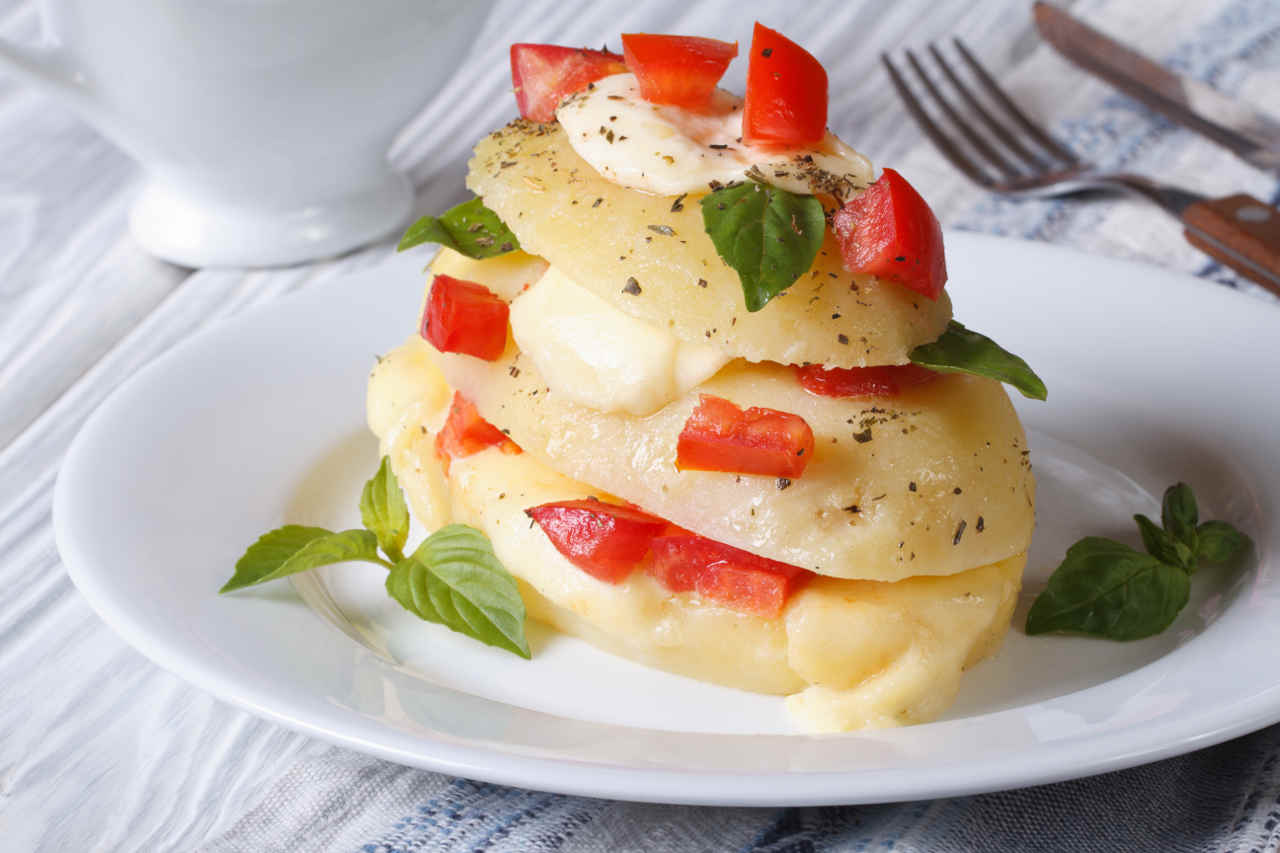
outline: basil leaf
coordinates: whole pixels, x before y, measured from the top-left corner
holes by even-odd
[[[752,180],[715,190],[701,200],[704,227],[721,258],[738,273],[748,312],[759,311],[775,296],[791,285],[810,268],[823,242],[826,222],[821,203],[812,196],[801,196]]]
[[[1162,503],[1162,524],[1167,531],[1194,551],[1197,550],[1197,533],[1198,513],[1197,502],[1191,489],[1187,484],[1180,482],[1165,490]]]
[[[1206,562],[1215,563],[1227,562],[1251,545],[1250,538],[1225,521],[1209,521],[1197,526],[1197,556]]]
[[[520,248],[516,237],[493,211],[485,207],[481,199],[477,197],[452,208],[439,217],[424,216],[408,228],[397,246],[397,251],[402,251],[424,243],[437,243],[476,260],[497,256]]]
[[[360,501],[361,521],[367,529],[374,533],[384,552],[395,561],[403,559],[402,550],[407,540],[410,526],[410,517],[403,493],[389,464],[389,458],[384,455],[377,473],[365,484]]]
[[[1195,572],[1195,555],[1188,546],[1178,540],[1145,515],[1139,514],[1133,517],[1139,528],[1145,548],[1150,555],[1163,562],[1181,567],[1188,572]]]
[[[942,335],[935,341],[917,346],[908,354],[911,362],[935,371],[965,373],[992,378],[1011,385],[1028,398],[1043,400],[1047,399],[1047,389],[1043,382],[1023,359],[1005,350],[989,338],[969,329],[953,319]]]
[[[1169,626],[1189,598],[1190,580],[1187,572],[1114,541],[1097,537],[1089,537],[1079,541],[1069,549],[1064,560],[1051,577],[1047,587],[1035,600],[1026,620],[1026,632],[1031,635],[1057,631],[1072,631],[1120,640],[1138,639],[1159,633]]]
[[[351,530],[335,533],[322,528],[288,525],[266,533],[250,546],[236,564],[233,576],[221,589],[220,594],[325,565],[355,560],[362,560],[383,564],[377,555],[377,538],[367,530]]]
[[[425,620],[441,624],[461,633],[529,659],[530,652],[524,632],[525,608],[515,581],[498,560],[487,537],[475,528],[459,524],[452,524],[438,530],[424,541],[411,556],[397,563],[388,576],[386,586],[389,595],[411,612]]]

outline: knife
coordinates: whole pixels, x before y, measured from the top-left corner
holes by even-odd
[[[1034,2],[1033,16],[1041,36],[1067,59],[1108,82],[1124,93],[1175,121],[1217,142],[1257,168],[1280,173],[1280,122],[1224,95],[1206,84],[1174,74],[1134,50],[1076,19],[1061,9],[1046,2]]]

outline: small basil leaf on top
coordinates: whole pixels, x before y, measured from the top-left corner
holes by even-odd
[[[485,207],[481,199],[477,197],[452,208],[439,217],[425,216],[415,222],[408,228],[397,246],[397,251],[402,251],[424,243],[437,243],[476,260],[497,256],[520,248],[517,238],[493,211]]]
[[[1007,351],[986,336],[968,329],[953,319],[942,335],[935,341],[917,346],[909,354],[910,361],[934,371],[965,373],[992,378],[1011,385],[1028,398],[1044,400],[1048,397],[1045,384],[1023,359]]]
[[[487,537],[475,528],[460,524],[452,524],[438,530],[421,543],[412,555],[396,564],[388,575],[386,586],[389,595],[411,612],[425,620],[442,624],[458,632],[527,658],[530,652],[525,634],[525,609],[515,581],[497,558]]]
[[[407,540],[410,526],[410,517],[403,493],[389,463],[389,457],[384,456],[377,472],[364,486],[360,501],[361,518],[365,528],[374,533],[381,548],[394,562],[403,559],[402,550]]]
[[[1197,557],[1201,560],[1212,563],[1221,563],[1228,562],[1248,548],[1251,543],[1250,538],[1228,523],[1221,521],[1208,521],[1197,526]]]
[[[1178,540],[1145,515],[1137,514],[1134,519],[1139,528],[1145,548],[1150,555],[1168,564],[1178,566],[1190,572],[1195,570],[1196,556],[1187,545]]]
[[[1166,489],[1162,502],[1162,524],[1171,535],[1194,551],[1196,547],[1198,516],[1197,502],[1191,489],[1187,484],[1180,482]]]
[[[704,227],[721,258],[737,272],[742,286],[747,311],[759,311],[774,297],[790,286],[810,268],[823,242],[826,224],[822,204],[812,196],[803,196],[754,181],[747,181],[715,190],[701,200]]]
[[[1028,613],[1025,632],[1032,635],[1055,631],[1079,632],[1118,640],[1134,640],[1160,633],[1171,624],[1189,598],[1190,578],[1186,571],[1112,540],[1089,536],[1073,545]]]
[[[377,540],[374,534],[366,530],[349,530],[335,533],[323,528],[287,525],[266,533],[250,546],[236,564],[233,576],[219,591],[224,593],[322,566],[348,561],[359,560],[385,564],[377,555]]]

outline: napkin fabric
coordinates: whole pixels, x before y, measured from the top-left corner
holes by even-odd
[[[272,785],[256,806],[202,849],[211,853],[254,851],[569,851],[917,851],[1265,851],[1280,846],[1280,726],[1215,747],[1138,768],[1081,780],[989,795],[887,805],[820,808],[740,809],[630,804],[507,788],[407,768],[332,747],[317,747]],[[837,54],[829,46],[858,33],[872,19],[899,34],[886,47],[909,41],[912,15],[950,15],[982,57],[993,58],[1014,98],[1078,153],[1106,167],[1135,171],[1216,196],[1245,190],[1274,204],[1280,200],[1276,177],[1253,169],[1226,152],[1083,75],[1038,43],[1027,27],[1028,10],[1022,3],[990,2],[979,4],[829,4],[817,29],[812,9],[758,15],[805,42],[810,29],[824,59]],[[1103,254],[1141,259],[1201,276],[1207,286],[1238,286],[1265,301],[1273,297],[1186,245],[1177,222],[1140,200],[1011,202],[983,193],[956,173],[919,135],[882,80],[847,95],[833,91],[832,125],[848,142],[910,176],[949,227],[1049,241]],[[1131,40],[1173,69],[1208,82],[1280,117],[1280,4],[1270,0],[1138,3],[1101,0],[1075,3],[1073,9],[1109,32]],[[557,20],[568,34],[490,32],[497,39],[593,43],[561,9]],[[717,34],[710,15],[673,12],[666,30]],[[846,80],[854,73],[878,74],[873,57],[835,58],[832,80]],[[640,4],[630,4],[607,16],[614,30],[627,27]],[[515,12],[516,4],[502,4],[494,17]]]

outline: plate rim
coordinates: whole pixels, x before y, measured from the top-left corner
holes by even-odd
[[[97,615],[125,641],[157,665],[231,705],[309,736],[397,763],[489,782],[566,794],[645,802],[699,805],[779,806],[871,803],[965,795],[1047,783],[1118,770],[1211,746],[1280,721],[1280,680],[1248,700],[1163,721],[1138,737],[1126,730],[1086,736],[1089,754],[1085,757],[1075,736],[1037,745],[1036,749],[976,768],[968,761],[938,763],[922,774],[915,768],[733,772],[627,767],[571,759],[525,755],[480,743],[450,743],[443,737],[413,737],[421,751],[395,743],[411,737],[368,719],[336,727],[331,712],[318,714],[286,696],[236,682],[232,676],[133,620],[125,603],[117,600],[68,525],[71,484],[86,463],[82,458],[87,439],[118,403],[190,350],[257,318],[309,301],[323,302],[354,278],[385,275],[382,265],[330,279],[221,319],[165,352],[115,388],[83,424],[59,465],[52,501],[52,528],[66,572]],[[1243,300],[1279,313],[1280,307],[1240,291],[1136,261],[1093,255],[1058,245],[950,230],[946,239],[1001,249],[1011,244],[1037,251],[1156,274],[1179,287],[1196,289],[1197,298]],[[764,735],[812,739],[840,738],[846,735]],[[662,730],[619,727],[664,735]],[[754,737],[749,735],[708,735],[712,737]],[[391,736],[380,741],[379,730]]]

